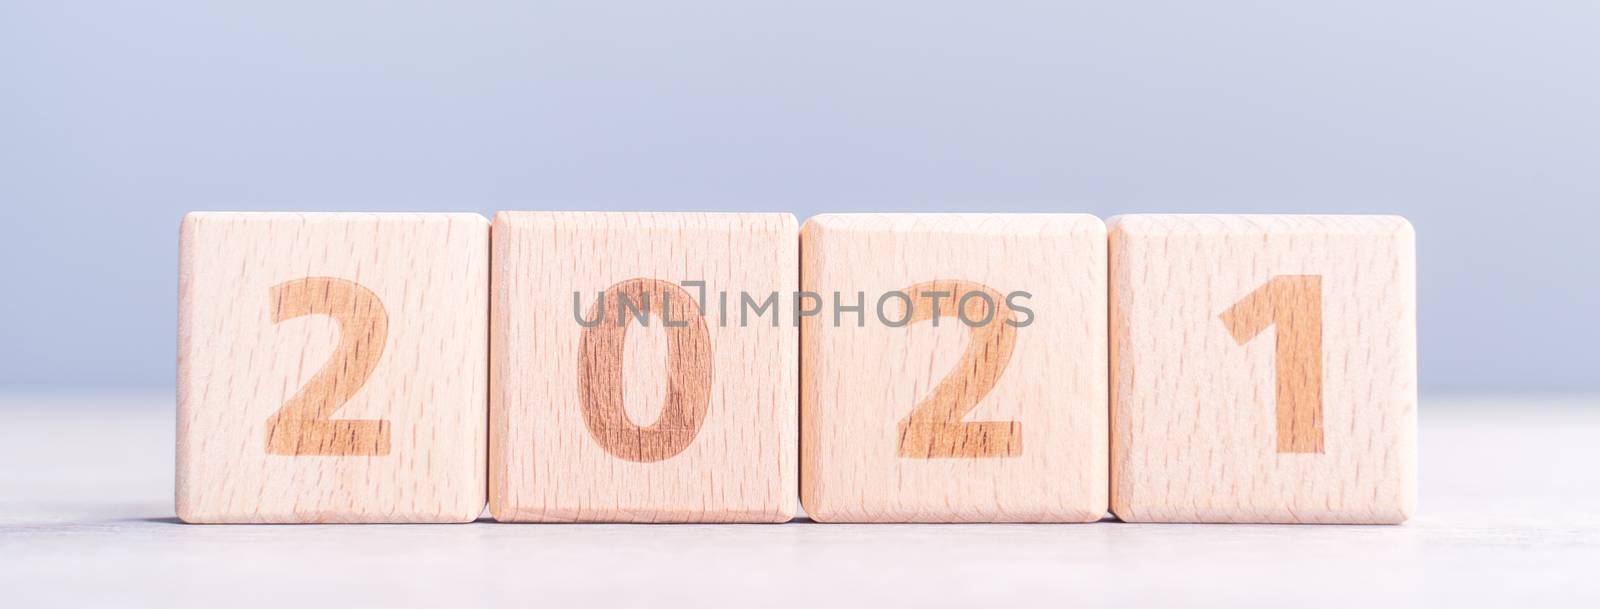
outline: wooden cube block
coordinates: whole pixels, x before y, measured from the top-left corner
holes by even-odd
[[[797,480],[797,327],[790,315],[790,299],[798,284],[797,224],[790,214],[584,213],[501,213],[494,220],[491,382],[490,511],[499,521],[722,522],[784,522],[794,517]]]
[[[802,326],[802,502],[809,516],[821,522],[1092,522],[1106,515],[1108,498],[1106,231],[1098,217],[1075,214],[889,214],[881,215],[825,215],[811,218],[802,233],[802,286],[823,302],[820,315],[806,317]]]
[[[1112,403],[1112,511],[1122,520],[1146,522],[1397,523],[1409,518],[1416,501],[1416,376],[1414,231],[1403,218],[1371,216],[1235,216],[1130,215],[1111,221]]]
[[[488,222],[477,214],[387,214],[197,213],[186,216],[181,226],[176,504],[180,519],[193,523],[470,522],[482,514],[486,494],[488,287]]]

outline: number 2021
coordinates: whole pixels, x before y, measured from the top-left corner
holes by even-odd
[[[639,301],[642,315],[682,320],[678,325],[667,324],[668,390],[660,417],[647,427],[630,420],[623,407],[623,348],[628,326],[618,306],[619,323],[586,327],[579,338],[579,404],[589,434],[610,454],[634,462],[655,462],[680,454],[693,442],[705,420],[712,384],[712,344],[703,318],[690,310],[693,297],[671,282],[639,277],[611,285],[589,311],[589,318],[602,319],[609,315],[604,302]],[[265,451],[274,455],[385,456],[392,450],[388,420],[343,420],[330,417],[365,385],[383,355],[388,334],[388,314],[377,295],[356,282],[330,277],[308,277],[272,286],[269,293],[274,324],[309,315],[326,315],[338,322],[340,337],[334,355],[266,423]],[[1017,336],[1008,307],[998,306],[1002,296],[989,286],[962,280],[938,280],[916,284],[903,291],[914,301],[933,296],[954,296],[955,309],[910,308],[905,325],[947,316],[989,319],[989,323],[969,326],[970,338],[955,367],[897,423],[897,456],[916,459],[1016,457],[1022,453],[1022,423],[1015,421],[962,421],[992,390],[1012,358]],[[1237,343],[1246,344],[1270,327],[1277,327],[1275,366],[1277,451],[1284,453],[1323,453],[1321,276],[1313,275],[1277,275],[1218,316]]]

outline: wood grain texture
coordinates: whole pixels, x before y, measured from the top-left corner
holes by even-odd
[[[1106,240],[1104,224],[1093,216],[1074,214],[865,214],[814,216],[802,230],[802,286],[826,300],[825,312],[802,323],[802,502],[809,516],[821,522],[1090,522],[1104,517],[1108,502]],[[881,322],[900,320],[905,305],[886,299],[885,319],[879,320],[878,299],[893,291],[917,294],[909,322],[898,328]],[[935,326],[928,292],[950,292]],[[844,310],[835,324],[834,295],[847,307],[863,301],[865,318]],[[1032,294],[1016,301],[1028,311],[1012,309],[1004,296],[1017,290]],[[988,293],[1000,312],[983,305],[981,296],[958,302],[966,293]],[[987,311],[996,314],[989,324],[979,324]]]
[[[1134,522],[1399,523],[1411,516],[1416,500],[1415,232],[1403,218],[1386,216],[1129,215],[1111,219],[1112,511],[1121,519]]]
[[[193,213],[184,218],[180,232],[176,506],[181,520],[197,523],[471,522],[481,514],[486,494],[488,303],[488,222],[476,214],[395,214]]]
[[[501,212],[494,220],[491,374],[490,511],[497,520],[520,522],[785,522],[794,517],[797,490],[798,332],[788,300],[798,287],[797,223],[790,214],[610,213]],[[761,316],[740,309],[741,290],[760,301],[777,292],[777,302]],[[703,304],[699,287],[680,283],[705,281]],[[631,305],[617,301],[619,294],[630,294]],[[596,304],[601,292],[610,296],[603,307]]]

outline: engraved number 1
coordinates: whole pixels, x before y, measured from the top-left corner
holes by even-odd
[[[1274,366],[1277,446],[1278,453],[1324,453],[1322,383],[1322,330],[1321,275],[1280,275],[1274,277],[1222,313],[1220,319],[1238,344],[1243,346],[1270,326],[1276,327],[1276,345]]]

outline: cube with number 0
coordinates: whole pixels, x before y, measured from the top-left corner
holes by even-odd
[[[176,504],[181,520],[201,523],[470,522],[482,514],[486,488],[488,303],[488,222],[477,214],[253,213],[193,213],[183,219],[180,238],[179,348]]]
[[[1403,218],[1378,216],[1129,215],[1111,220],[1112,418],[1112,511],[1124,521],[1157,522],[1395,523],[1407,520],[1416,502],[1416,376],[1414,231]]]
[[[1107,509],[1107,397],[1106,232],[1100,219],[1080,214],[847,214],[814,216],[802,231],[802,287],[821,302],[818,315],[805,317],[802,327],[802,502],[809,516],[824,522],[1088,522],[1102,519]]]
[[[791,313],[798,272],[796,222],[787,214],[614,213],[502,212],[494,218],[491,412],[490,511],[500,521],[573,522],[784,522],[794,517],[797,480],[797,328]]]

